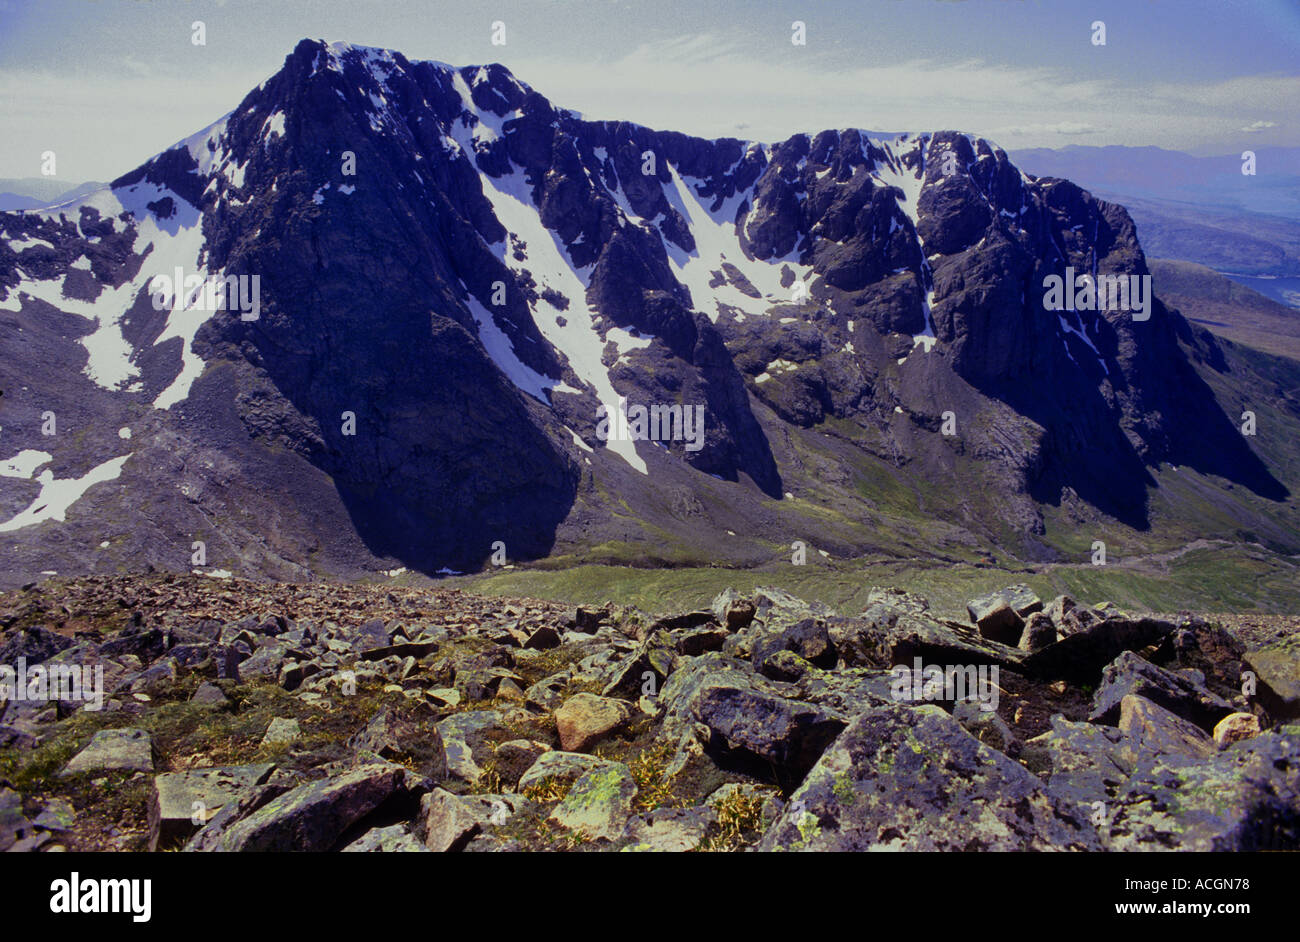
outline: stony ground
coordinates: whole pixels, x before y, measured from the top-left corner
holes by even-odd
[[[1300,849],[1300,634],[1294,617],[1135,615],[1062,597],[1045,602],[1021,585],[970,602],[967,622],[936,617],[918,595],[874,589],[864,611],[837,612],[774,589],[722,593],[709,610],[654,616],[629,608],[582,609],[534,600],[354,584],[268,584],[194,576],[148,575],[51,582],[0,595],[0,666],[24,667],[29,687],[0,704],[0,850],[424,850]],[[72,666],[102,671],[103,708],[93,709],[66,684],[41,685]],[[900,668],[929,669],[902,683]],[[985,685],[953,690],[955,679]]]

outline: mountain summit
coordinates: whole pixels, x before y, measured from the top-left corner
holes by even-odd
[[[1141,313],[1070,291],[1064,304],[1048,303],[1048,281],[1149,285],[1145,259],[1129,214],[1064,180],[1027,176],[990,142],[952,130],[884,137],[853,129],[800,134],[776,144],[692,137],[623,122],[587,121],[554,105],[499,64],[459,68],[349,44],[304,40],[231,114],[85,198],[35,212],[0,214],[1,530],[13,546],[12,578],[119,567],[200,568],[293,578],[405,568],[431,573],[479,568],[491,557],[754,565],[782,556],[798,540],[839,558],[872,552],[1067,558],[1096,539],[1178,541],[1190,535],[1254,539],[1296,553],[1300,537],[1292,486],[1300,421],[1293,373],[1214,338],[1148,294]],[[1265,426],[1256,438],[1240,429],[1246,411]]]

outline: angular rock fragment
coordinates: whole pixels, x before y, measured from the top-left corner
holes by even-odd
[[[76,774],[111,772],[152,772],[154,768],[152,754],[152,741],[149,733],[142,729],[112,729],[98,731],[88,745],[71,760],[60,774],[65,777]]]
[[[159,846],[188,838],[217,814],[223,806],[265,782],[275,768],[271,762],[253,765],[221,767],[162,774],[155,777],[148,804],[149,850],[157,850]]]
[[[625,702],[607,697],[600,697],[587,693],[580,693],[568,699],[555,713],[556,725],[562,749],[571,752],[581,752],[625,725],[631,717],[631,709]]]
[[[1225,716],[1235,711],[1233,706],[1207,688],[1201,675],[1194,671],[1171,672],[1152,664],[1136,654],[1126,651],[1104,669],[1089,718],[1093,722],[1117,723],[1122,699],[1129,694],[1138,695],[1184,718],[1209,731]]]
[[[761,841],[759,850],[1086,850],[1100,847],[1095,831],[1076,809],[1049,796],[1036,778],[1016,762],[976,741],[940,708],[927,704],[918,708],[891,706],[860,715],[818,761]]]
[[[549,821],[581,834],[588,840],[615,840],[621,837],[632,814],[633,802],[639,790],[628,768],[621,763],[609,763],[583,773],[572,785],[563,801],[552,811]]]

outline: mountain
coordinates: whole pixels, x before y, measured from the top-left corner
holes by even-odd
[[[103,183],[92,181],[69,188],[66,182],[51,180],[47,178],[24,178],[20,179],[0,179],[0,211],[22,211],[57,205],[61,203],[79,199],[104,186]]]
[[[459,68],[353,45],[304,40],[232,113],[75,204],[0,217],[1,530],[10,542],[7,579],[152,567],[299,579],[408,569],[427,574],[484,567],[491,559],[756,566],[808,549],[808,561],[870,555],[1086,560],[1099,539],[1118,553],[1212,537],[1251,540],[1283,553],[1300,551],[1295,489],[1300,476],[1300,366],[1220,341],[1154,297],[1139,312],[1048,309],[1044,279],[1072,274],[1149,275],[1131,216],[1067,180],[1026,175],[993,143],[952,130],[881,138],[853,129],[797,135],[777,144],[696,138],[622,122],[590,122],[558,107],[498,65]],[[604,440],[618,401],[703,416],[702,437],[683,420],[659,441]],[[189,288],[218,277],[243,288],[243,306],[214,311],[213,292]],[[1258,414],[1259,435],[1240,434],[1242,410]],[[177,269],[194,285],[167,291]]]
[[[1070,178],[1102,198],[1123,203],[1135,220],[1145,249],[1150,255],[1191,261],[1231,273],[1278,276],[1300,276],[1300,148],[1259,148],[1255,150],[1255,173],[1243,174],[1241,153],[1203,158],[1155,147],[1071,146],[1060,149],[1029,149],[1012,152],[1011,157],[1029,173]]]

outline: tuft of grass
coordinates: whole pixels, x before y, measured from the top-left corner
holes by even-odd
[[[763,832],[762,809],[767,797],[764,793],[752,794],[737,792],[719,801],[715,807],[718,817],[719,831],[700,845],[700,850],[714,852],[731,852],[756,845]]]
[[[542,781],[526,787],[521,793],[526,799],[542,804],[562,801],[567,796],[572,784],[556,778],[549,778]]]
[[[666,766],[672,755],[671,746],[662,745],[642,751],[628,760],[627,765],[638,788],[638,792],[634,804],[638,810],[649,811],[662,807],[669,807],[680,803],[680,799],[675,796],[666,772]]]

